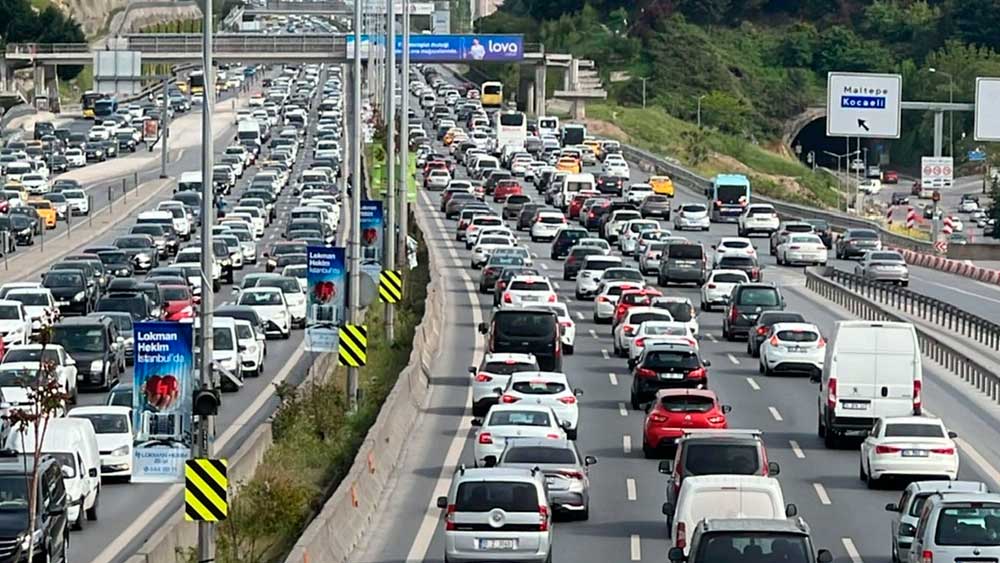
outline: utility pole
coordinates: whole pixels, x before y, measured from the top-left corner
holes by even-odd
[[[388,169],[386,179],[386,232],[383,236],[385,241],[384,260],[386,269],[394,270],[396,265],[395,254],[396,250],[395,193],[396,189],[395,178],[396,157],[395,144],[395,102],[394,98],[396,65],[395,64],[395,25],[394,0],[386,0],[387,27],[386,32],[386,80],[385,103],[386,111],[384,117],[386,125],[386,157]],[[385,321],[386,325],[386,335],[389,342],[394,342],[394,331],[395,309],[394,304],[387,304]]]
[[[206,390],[214,388],[212,360],[214,346],[213,337],[214,286],[212,277],[214,257],[211,236],[214,213],[213,152],[212,110],[215,99],[215,80],[212,49],[213,19],[213,0],[205,0],[203,11],[203,59],[204,85],[202,125],[202,185],[203,183],[201,242],[202,298],[199,312],[201,329],[199,335],[199,367],[201,387]],[[199,416],[198,434],[193,453],[195,458],[210,458],[213,454],[214,416]],[[198,561],[210,562],[215,560],[215,524],[210,522],[198,522]]]
[[[167,161],[167,143],[169,127],[169,105],[167,92],[168,84],[168,79],[163,76],[162,81],[163,107],[161,113],[161,129],[160,133],[161,149],[161,155],[160,178],[165,180],[168,176],[166,171]]]
[[[350,285],[350,318],[352,324],[359,325],[362,321],[360,313],[360,278],[361,274],[360,243],[361,234],[360,221],[360,202],[363,194],[362,147],[362,138],[363,134],[361,114],[362,108],[362,84],[361,45],[362,11],[365,4],[360,0],[356,0],[354,16],[355,52],[353,74],[352,143],[352,161],[353,173],[350,222],[351,220],[351,231],[349,261]],[[351,410],[356,411],[358,407],[358,368],[348,368],[348,397]],[[371,61],[369,56],[369,69]]]
[[[400,171],[399,224],[397,250],[398,254],[397,263],[401,267],[408,264],[407,258],[409,170],[408,162],[409,156],[408,142],[409,138],[409,96],[410,55],[409,51],[411,14],[409,0],[402,0],[402,40],[401,83],[400,138]]]

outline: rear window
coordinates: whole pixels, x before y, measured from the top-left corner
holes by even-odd
[[[810,232],[814,229],[812,225],[804,224],[789,224],[784,227],[784,230],[788,232]]]
[[[564,230],[560,232],[559,237],[560,239],[569,240],[575,241],[589,236],[589,232],[582,230],[577,230]]]
[[[528,291],[549,291],[550,289],[548,283],[541,281],[515,281],[511,283],[509,290]]]
[[[712,409],[714,402],[713,398],[694,395],[674,395],[661,398],[661,404],[667,411],[674,412],[697,412],[702,413],[707,412]]]
[[[696,204],[691,204],[687,205],[684,205],[681,207],[681,211],[687,213],[703,213],[707,211],[707,209],[704,205]]]
[[[916,437],[943,438],[945,435],[941,426],[928,424],[895,423],[886,425],[884,433],[886,437]]]
[[[643,367],[654,369],[669,369],[673,368],[692,369],[696,369],[700,366],[697,355],[691,352],[685,351],[658,351],[647,354]]]
[[[629,320],[629,324],[640,324],[652,320],[668,320],[667,315],[650,312],[644,313],[637,313],[630,316]]]
[[[496,225],[501,225],[503,224],[502,220],[498,217],[492,216],[484,216],[478,217],[473,220],[473,224],[478,226],[489,225],[491,226]]]
[[[697,260],[703,258],[703,250],[700,245],[688,244],[670,244],[667,252],[669,258],[682,259]]]
[[[670,301],[668,302],[661,302],[653,304],[656,307],[668,311],[674,320],[680,322],[688,322],[694,318],[695,314],[692,306],[685,302]]]
[[[771,561],[787,563],[807,563],[814,560],[805,535],[793,534],[745,532],[709,533],[703,536],[699,546],[697,561],[724,562],[747,561]]]
[[[713,277],[713,281],[717,283],[744,283],[748,281],[748,279],[745,275],[741,275],[728,273],[723,273],[721,274],[717,274]]]
[[[877,239],[878,235],[875,231],[867,230],[856,230],[850,232],[850,238],[859,239]]]
[[[548,413],[541,411],[495,411],[490,413],[489,426],[534,426],[543,427],[550,426],[551,422]]]
[[[748,241],[736,240],[726,241],[722,246],[725,248],[741,249],[748,248],[752,245]]]
[[[780,301],[778,293],[775,289],[767,288],[747,288],[739,292],[738,305],[765,306],[775,306],[779,305]]]
[[[516,392],[527,395],[548,395],[560,393],[566,389],[566,385],[560,382],[556,382],[543,380],[533,380],[531,381],[521,381],[515,382],[510,386]]]
[[[560,224],[566,221],[562,216],[541,216],[539,219],[540,222],[546,224]]]
[[[617,260],[596,260],[588,259],[586,262],[586,270],[603,271],[612,268],[621,266],[622,262]]]
[[[573,450],[565,448],[541,447],[517,447],[509,449],[502,459],[502,462],[513,463],[565,464],[573,465],[577,464],[577,459]]]
[[[683,459],[685,472],[689,475],[707,475],[726,474],[749,475],[755,474],[760,467],[757,447],[753,445],[725,444],[697,443],[688,445],[685,449]]]
[[[555,333],[556,315],[549,313],[544,314],[540,313],[535,314],[518,311],[511,314],[499,314],[495,320],[497,331],[507,337],[527,337],[534,338],[551,337]]]
[[[748,210],[748,215],[770,215],[775,214],[774,208],[762,207],[754,207]]]
[[[724,257],[719,260],[719,267],[732,268],[752,267],[754,264],[754,259],[747,257]]]
[[[813,331],[801,330],[782,330],[777,333],[778,339],[785,342],[815,342],[819,339],[819,335]]]
[[[941,510],[939,515],[935,538],[936,544],[944,546],[1000,546],[1000,504],[989,503],[977,504],[973,505],[946,507]]]
[[[457,512],[488,512],[496,509],[500,509],[506,512],[528,512],[537,513],[540,502],[537,491],[534,485],[530,483],[492,481],[488,482],[469,482],[460,484],[456,493],[455,507]]]
[[[623,268],[621,269],[612,269],[606,270],[602,276],[602,280],[609,281],[633,281],[640,282],[645,280],[642,273],[637,270]],[[620,293],[621,289],[619,288],[618,292]]]
[[[481,371],[501,375],[509,375],[517,372],[537,370],[537,365],[524,362],[508,361],[495,361],[488,362],[482,367]]]
[[[893,252],[874,252],[868,255],[871,260],[893,261],[897,261],[902,262],[903,260],[902,256],[897,253]]]
[[[759,318],[759,323],[763,326],[771,326],[778,323],[787,322],[806,322],[803,316],[797,313],[789,313],[769,312],[764,314]]]

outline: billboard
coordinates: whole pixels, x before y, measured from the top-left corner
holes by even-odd
[[[524,59],[524,46],[523,35],[509,34],[454,35],[450,34],[421,34],[410,36],[409,50],[411,63],[428,62],[460,62],[464,61],[517,62]],[[376,50],[384,48],[384,37],[362,35],[361,56],[367,58]],[[346,35],[348,58],[354,58],[354,34]],[[395,48],[398,58],[402,53],[402,36],[396,36]]]
[[[169,322],[136,322],[134,328],[135,364],[133,379],[132,405],[135,436],[132,482],[182,482],[184,478],[184,463],[191,455],[192,439],[192,398],[194,387],[193,324]]]
[[[339,325],[345,322],[346,273],[346,249],[339,247],[310,246],[307,249],[307,270],[308,302],[306,336],[305,340],[306,350],[314,352],[336,352],[338,347]]]

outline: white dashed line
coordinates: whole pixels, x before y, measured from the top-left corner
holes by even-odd
[[[589,332],[591,336],[595,339],[597,339],[599,338],[595,330],[593,329],[589,329]]]
[[[813,487],[822,505],[828,505],[832,504],[829,496],[825,488],[822,484],[818,483],[813,483]]]
[[[775,420],[779,422],[783,421],[783,418],[779,411],[774,407],[769,405],[768,409],[770,413]]]
[[[641,553],[640,536],[637,534],[632,534],[630,537],[630,561],[641,561]]]
[[[841,540],[845,550],[852,563],[863,563],[863,560],[856,546],[851,538],[842,538]]]
[[[557,290],[561,289],[560,284],[557,282],[553,282],[552,284],[555,289]]]
[[[619,414],[623,417],[627,417],[628,415],[628,411],[624,402],[620,402],[618,405],[619,410]]]
[[[748,384],[751,388],[751,389],[755,391],[759,391],[760,387],[753,377],[747,377],[746,379]]]
[[[636,501],[637,497],[635,480],[632,478],[626,478],[626,495],[628,501]]]
[[[789,443],[794,455],[799,459],[805,459],[805,455],[803,451],[799,445],[796,440],[790,440]]]
[[[583,313],[577,310],[576,315],[579,321],[580,320],[584,320],[585,317]]]
[[[714,334],[709,332],[710,333],[706,333],[707,336],[709,340],[711,340],[713,343],[718,341]]]
[[[609,378],[611,385],[617,386],[618,384],[618,380],[616,374],[612,372],[609,372]]]
[[[609,352],[605,349],[602,349],[601,351],[602,355],[605,360],[609,360],[610,358]]]
[[[726,354],[731,363],[735,365],[739,365],[740,363],[739,359],[735,357],[736,356],[731,353],[730,354]]]
[[[548,265],[546,263],[542,262],[541,261],[540,265],[542,269],[549,269]]]
[[[626,454],[630,454],[632,449],[631,436],[629,435],[623,435],[623,452]]]

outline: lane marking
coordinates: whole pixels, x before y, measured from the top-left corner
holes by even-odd
[[[540,264],[541,268],[546,270],[550,268],[549,267],[545,262],[541,262]]]
[[[740,363],[739,359],[735,357],[736,356],[731,353],[730,352],[727,356],[731,363],[735,365],[739,365]]]
[[[746,380],[751,389],[755,391],[759,391],[760,387],[753,377],[747,377]]]
[[[813,487],[822,505],[831,505],[832,503],[830,498],[824,486],[820,483],[813,483]]]
[[[628,501],[637,501],[636,484],[634,478],[626,478],[626,497]]]
[[[560,284],[557,282],[552,282],[553,287],[557,290],[561,289]]]
[[[609,378],[611,385],[617,386],[618,384],[618,380],[616,374],[612,372],[609,372]]]
[[[628,415],[628,411],[624,402],[619,402],[618,405],[619,410],[619,414],[623,417],[627,417]]]
[[[706,333],[706,334],[709,340],[710,340],[714,343],[717,343],[718,341],[714,334],[710,332]]]
[[[779,411],[774,407],[769,405],[768,409],[770,413],[775,420],[775,421],[782,422],[783,418]]]
[[[640,536],[637,534],[632,534],[630,537],[630,561],[641,561],[641,553]]]
[[[632,450],[632,444],[630,435],[623,435],[623,450],[624,454],[630,454]]]
[[[585,318],[584,314],[582,312],[578,311],[576,313],[578,320],[584,320]]]
[[[846,537],[841,539],[841,541],[852,563],[865,563],[861,556],[856,546],[851,538]]]
[[[610,358],[610,356],[607,350],[608,349],[602,349],[601,352],[602,355],[605,360],[609,360]]]
[[[805,455],[803,451],[799,445],[796,440],[790,440],[789,443],[794,455],[799,459],[805,459]]]
[[[599,338],[595,330],[593,329],[589,329],[589,332],[591,336],[595,339],[597,339]]]

